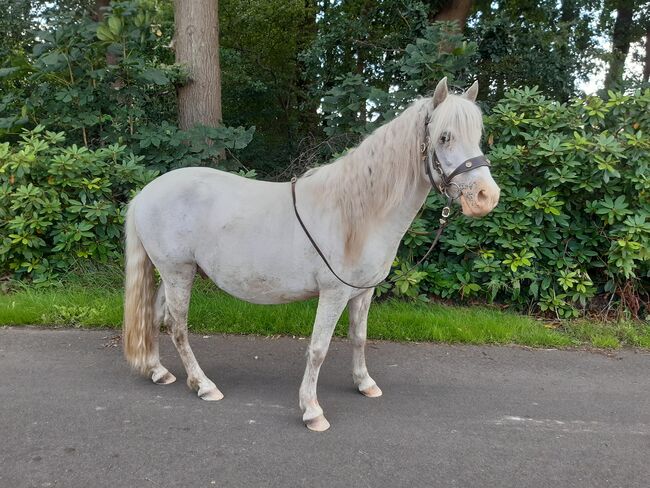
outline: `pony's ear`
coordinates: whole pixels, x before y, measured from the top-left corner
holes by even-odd
[[[475,81],[471,86],[463,95],[465,98],[473,102],[475,102],[477,97],[479,85],[478,86],[478,81]]]
[[[439,105],[446,99],[448,94],[447,77],[443,77],[438,83],[434,92],[433,99],[433,105],[434,109]]]

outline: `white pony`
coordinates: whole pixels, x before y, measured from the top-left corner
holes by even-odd
[[[160,325],[167,323],[187,373],[187,383],[203,400],[220,400],[224,396],[200,368],[188,341],[187,319],[191,290],[197,269],[202,270],[222,290],[252,303],[275,304],[320,297],[307,357],[307,364],[298,397],[306,427],[318,432],[330,427],[317,400],[317,379],[336,324],[344,308],[349,305],[349,334],[352,344],[352,377],[357,389],[368,398],[383,394],[367,370],[364,353],[368,312],[374,289],[361,289],[345,285],[334,276],[300,227],[294,211],[290,184],[255,181],[213,169],[196,167],[171,171],[148,184],[130,203],[126,221],[126,278],[124,326],[124,351],[129,364],[158,384],[169,384],[177,379],[160,363],[158,341]],[[438,85],[432,98],[418,99],[399,116],[370,134],[359,146],[331,164],[309,171],[295,183],[297,208],[308,230],[339,277],[358,286],[371,286],[387,276],[401,240],[432,187],[425,168],[433,155],[443,175],[449,175],[469,160],[483,155],[479,146],[482,133],[482,115],[474,102],[478,88],[477,82],[462,95],[449,95],[445,78]],[[454,176],[463,214],[476,217],[489,213],[498,202],[500,191],[486,166]],[[155,291],[154,266],[160,274],[161,284]],[[441,176],[432,174],[437,185]]]

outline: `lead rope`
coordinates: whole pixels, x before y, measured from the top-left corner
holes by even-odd
[[[351,284],[344,280],[336,273],[319,247],[307,229],[298,211],[296,201],[296,192],[295,190],[297,179],[294,175],[291,181],[291,187],[293,206],[295,214],[300,225],[314,248],[333,275],[342,283],[353,288],[360,289],[369,289],[374,288],[383,283],[394,283],[396,278],[389,280],[383,279],[379,282],[370,286],[360,286]],[[450,215],[453,198],[445,193],[447,200],[445,207],[443,207],[439,221],[440,225],[433,241],[429,248],[423,257],[407,270],[406,275],[411,273],[417,267],[429,256],[437,244],[443,231],[448,223],[448,218]],[[422,159],[426,167],[426,172],[433,188],[439,189],[434,181],[430,166],[431,162],[426,155],[428,143],[423,143],[421,149],[423,155]]]

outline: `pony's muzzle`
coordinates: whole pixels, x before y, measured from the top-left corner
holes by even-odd
[[[476,190],[472,192],[463,193],[460,198],[463,214],[470,217],[481,217],[486,215],[494,209],[498,203],[500,195],[500,189],[494,182],[481,182],[476,185]]]

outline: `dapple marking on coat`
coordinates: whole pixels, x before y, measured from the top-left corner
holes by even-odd
[[[254,181],[210,168],[184,168],[164,174],[147,185],[129,204],[126,222],[126,270],[124,332],[124,353],[131,366],[160,385],[171,383],[177,378],[160,363],[158,341],[160,325],[167,324],[187,374],[187,383],[203,400],[219,400],[224,396],[200,368],[188,341],[187,319],[191,288],[198,268],[227,293],[252,303],[273,304],[319,297],[313,331],[307,352],[307,362],[298,397],[305,425],[316,432],[330,427],[317,398],[317,381],[336,323],[347,304],[350,312],[349,335],[352,345],[352,378],[359,391],[370,398],[383,394],[368,372],[364,355],[368,311],[374,290],[359,290],[341,283],[325,266],[296,220],[292,206],[290,184]],[[297,203],[301,216],[331,265],[349,282],[368,286],[383,279],[389,272],[401,240],[431,190],[420,153],[427,131],[430,142],[427,151],[435,151],[445,173],[449,174],[463,161],[481,154],[482,116],[476,104],[477,82],[461,95],[449,94],[445,78],[437,86],[433,97],[416,100],[398,117],[374,131],[359,146],[332,163],[308,172],[296,182]],[[463,214],[477,218],[490,212],[498,202],[500,191],[486,166],[457,176],[455,180],[462,192],[459,198]],[[156,292],[153,267],[158,270],[162,281]]]

